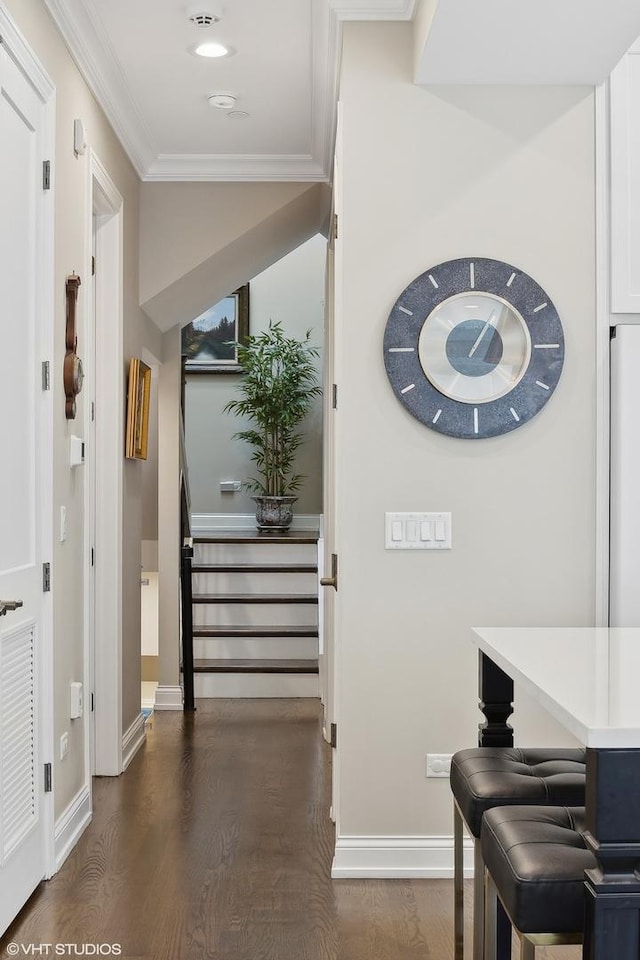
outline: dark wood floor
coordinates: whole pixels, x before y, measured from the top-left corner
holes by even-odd
[[[127,960],[452,960],[452,886],[450,881],[329,880],[335,833],[328,816],[330,797],[330,750],[321,738],[318,703],[310,700],[201,700],[194,720],[172,712],[154,715],[146,744],[122,778],[95,780],[93,822],[57,876],[41,886],[0,944],[2,957],[11,941],[26,955],[34,944],[83,944],[119,944]],[[572,960],[581,954],[573,948],[538,952],[538,957]]]

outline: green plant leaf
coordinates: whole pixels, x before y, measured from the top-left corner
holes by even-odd
[[[307,415],[314,401],[322,393],[315,364],[320,352],[310,344],[310,329],[303,340],[286,337],[279,322],[270,321],[268,328],[260,334],[249,336],[246,344],[235,343],[239,362],[243,369],[243,376],[239,387],[240,397],[229,401],[223,410],[249,420],[254,428],[239,431],[233,436],[253,446],[251,457],[259,473],[259,478],[250,478],[247,485],[253,490],[265,495],[284,496],[296,491],[304,478],[294,472],[295,454],[305,438],[303,431],[297,429]]]

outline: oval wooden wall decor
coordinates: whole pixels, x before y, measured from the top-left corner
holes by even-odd
[[[81,283],[80,277],[74,274],[66,278],[66,354],[64,359],[63,376],[63,382],[65,394],[65,411],[66,419],[71,420],[76,418],[76,397],[81,391],[84,377],[82,363],[76,352],[77,345],[76,324],[76,309],[78,290]]]

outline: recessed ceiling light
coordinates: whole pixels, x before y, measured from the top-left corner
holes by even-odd
[[[207,58],[220,58],[232,55],[234,51],[230,48],[219,42],[208,41],[197,45],[193,51],[196,55]]]
[[[232,109],[236,104],[236,98],[229,94],[216,94],[208,97],[208,101],[210,105],[221,109]]]
[[[244,120],[250,118],[250,114],[248,112],[240,110],[232,110],[227,114],[227,118],[233,120]]]

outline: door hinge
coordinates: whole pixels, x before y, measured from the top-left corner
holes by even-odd
[[[44,792],[49,794],[52,790],[52,766],[50,762],[44,764]]]
[[[332,408],[337,410],[338,395],[338,391],[337,384],[334,383],[332,386]]]
[[[91,405],[91,421],[94,422],[95,420],[95,404],[92,400]]]
[[[43,592],[50,592],[51,588],[51,583],[50,564],[51,563],[47,562],[43,564]]]
[[[51,385],[50,378],[50,361],[42,361],[42,390],[46,391],[50,390]]]
[[[333,238],[335,241],[338,237],[338,215],[334,213],[333,222]]]
[[[48,159],[43,162],[43,190],[49,190],[51,185],[51,163]]]
[[[337,747],[337,723],[330,723],[330,744],[333,749]]]
[[[95,694],[91,693],[91,704],[90,708],[91,712],[94,712],[94,695]]]
[[[95,276],[96,268],[96,261],[95,256],[92,255],[91,260],[91,272],[92,276]]]
[[[93,568],[95,561],[95,555],[94,548],[91,548],[91,565]]]

